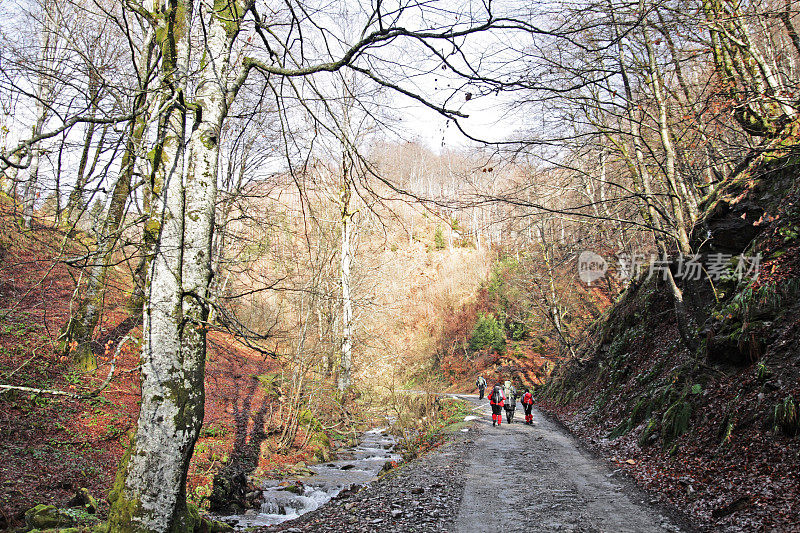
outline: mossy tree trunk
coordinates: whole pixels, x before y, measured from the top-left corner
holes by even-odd
[[[86,127],[82,152],[79,160],[75,184],[65,207],[65,220],[70,225],[75,225],[87,208],[84,196],[87,183],[94,171],[101,155],[106,134],[108,130],[108,124],[103,128],[101,136],[95,147],[95,151],[92,163],[89,166],[89,159],[93,144],[96,127],[95,122],[90,122]],[[99,77],[94,67],[87,63],[87,72],[89,80],[89,84],[87,89],[90,109],[89,116],[95,118],[97,113],[101,92]]]
[[[153,212],[158,215],[158,241],[149,267],[144,314],[144,346],[142,356],[142,400],[136,434],[130,446],[129,460],[121,464],[109,518],[109,530],[123,533],[188,532],[195,528],[195,519],[186,506],[186,477],[194,446],[204,417],[204,376],[208,306],[220,133],[231,100],[243,80],[239,80],[230,88],[230,48],[238,30],[230,20],[239,20],[242,14],[225,2],[215,2],[211,13],[205,3],[196,12],[208,18],[202,51],[204,57],[193,102],[184,104],[187,73],[190,63],[189,32],[195,7],[191,0],[170,0],[162,8],[161,27],[157,33],[162,50],[162,88],[173,103],[163,121],[161,149],[156,161],[163,173],[163,188],[153,187]],[[185,129],[187,110],[193,112],[193,126],[188,140]]]
[[[62,331],[60,351],[70,355],[74,366],[83,371],[91,371],[97,368],[96,358],[91,346],[91,341],[100,318],[104,301],[107,278],[119,237],[124,225],[126,204],[131,193],[132,182],[135,170],[137,154],[141,151],[142,142],[146,127],[146,119],[145,110],[148,104],[147,81],[150,77],[151,63],[155,42],[153,33],[145,41],[145,49],[137,67],[141,85],[139,95],[135,98],[133,107],[139,114],[129,125],[125,150],[120,167],[120,173],[114,186],[105,220],[101,229],[97,245],[87,277],[86,287],[77,308]]]
[[[745,12],[746,5],[730,0],[703,0],[703,7],[711,39],[711,49],[716,69],[728,89],[730,98],[737,102],[733,115],[743,130],[754,136],[773,137],[798,116],[793,101],[793,93],[782,81],[779,67],[761,51],[757,36],[751,35],[752,13]],[[790,19],[786,26],[786,16],[777,15],[783,18],[785,28],[792,43],[797,44],[796,33]]]
[[[162,52],[161,102],[174,102],[166,109],[159,122],[158,152],[154,158],[154,166],[163,172],[164,187],[153,191],[154,210],[159,214],[159,242],[151,265],[144,317],[142,365],[142,398],[136,434],[129,447],[127,460],[120,465],[109,515],[109,530],[117,532],[184,532],[192,529],[186,505],[185,480],[188,464],[203,416],[203,353],[185,352],[182,336],[185,329],[196,329],[190,336],[202,335],[195,324],[184,324],[182,304],[182,250],[184,225],[183,168],[186,109],[182,104],[188,66],[189,30],[193,7],[191,2],[168,0],[158,3],[154,17],[158,24],[157,40]]]
[[[657,203],[653,191],[651,176],[644,157],[643,140],[641,128],[641,121],[634,113],[634,97],[625,60],[625,53],[620,30],[612,17],[617,45],[617,58],[626,100],[626,113],[634,156],[630,156],[624,144],[620,143],[626,164],[630,170],[635,190],[641,195],[640,210],[643,218],[651,229],[658,252],[661,257],[668,257],[674,250],[685,254],[690,252],[689,242],[675,178],[675,149],[668,129],[666,111],[655,65],[655,59],[648,44],[648,61],[654,95],[658,101],[658,121],[660,138],[667,157],[667,183],[673,210],[673,217],[669,216],[665,209]],[[684,344],[690,351],[698,347],[693,323],[681,290],[674,278],[671,271],[668,267],[664,272],[664,277],[671,295],[679,333]]]

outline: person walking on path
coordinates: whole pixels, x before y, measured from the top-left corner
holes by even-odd
[[[504,386],[504,391],[507,398],[512,398],[516,400],[517,395],[517,391],[513,386],[512,382],[508,380],[506,380]]]
[[[521,401],[524,409],[525,415],[525,423],[531,425],[533,422],[532,409],[534,401],[531,392],[526,388]]]
[[[502,411],[505,400],[505,396],[502,385],[498,382],[494,387],[489,397],[490,404],[492,409],[493,426],[500,426],[502,421]]]
[[[508,383],[506,390],[507,392],[506,397],[506,401],[504,405],[504,408],[506,412],[506,417],[509,424],[513,423],[513,420],[516,408],[516,391],[513,386]]]
[[[482,400],[484,397],[484,392],[487,385],[487,383],[483,376],[479,376],[476,382],[476,385],[479,391],[480,399]]]

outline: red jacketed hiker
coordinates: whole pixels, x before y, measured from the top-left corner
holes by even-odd
[[[493,427],[494,425],[501,426],[502,414],[505,398],[503,389],[501,385],[497,383],[489,397],[489,399],[492,410]]]
[[[534,400],[532,395],[528,389],[526,389],[521,401],[522,402],[525,414],[525,423],[532,425],[533,421],[532,410]]]

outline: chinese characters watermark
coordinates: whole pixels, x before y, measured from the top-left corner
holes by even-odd
[[[722,279],[735,279],[740,281],[746,278],[756,280],[759,276],[761,253],[750,256],[721,253],[699,254],[679,254],[674,257],[665,255],[637,253],[619,253],[610,261],[594,252],[584,251],[578,256],[578,273],[581,280],[588,284],[604,277],[611,266],[615,266],[616,278],[625,281],[636,278],[647,272],[647,279],[656,276],[666,280],[669,270],[675,279],[695,281],[705,278],[715,281]]]

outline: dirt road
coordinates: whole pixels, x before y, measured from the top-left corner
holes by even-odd
[[[519,408],[514,423],[492,428],[488,403],[471,396],[461,396],[480,407],[483,415],[471,433],[473,437],[465,463],[463,495],[453,529],[458,532],[533,531],[632,532],[684,531],[669,518],[648,503],[649,497],[618,478],[606,465],[583,450],[563,429],[534,411],[535,426],[524,425],[524,412]]]
[[[649,502],[652,497],[638,489],[602,461],[591,456],[562,428],[535,412],[536,426],[525,426],[520,408],[515,423],[492,427],[488,402],[469,395],[458,395],[475,405],[477,420],[470,423],[465,432],[458,431],[446,445],[393,471],[360,491],[343,494],[317,510],[280,525],[259,529],[258,532],[396,532],[453,533],[508,532],[665,532],[692,531]]]

